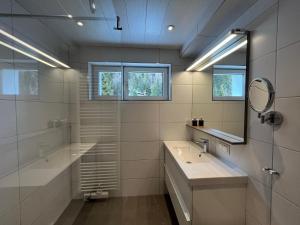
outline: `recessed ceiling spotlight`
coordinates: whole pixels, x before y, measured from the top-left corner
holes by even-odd
[[[167,27],[168,31],[173,31],[175,27],[174,25],[168,25],[168,29]]]
[[[77,21],[77,25],[82,27],[84,25],[83,22],[79,21]]]
[[[70,14],[68,14],[67,17],[71,19],[74,17]]]

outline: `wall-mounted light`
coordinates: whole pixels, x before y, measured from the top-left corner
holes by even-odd
[[[173,31],[175,27],[174,25],[168,25],[167,29],[169,30],[167,31]]]
[[[26,52],[11,45],[1,41],[0,42],[1,45],[10,49],[26,56],[40,62],[49,66],[55,68],[56,66],[41,59],[37,57],[32,55],[32,54]]]
[[[247,40],[244,40],[244,41],[232,48],[222,54],[221,54],[214,59],[210,61],[206,64],[198,68],[197,71],[202,71],[209,67],[210,66],[221,60],[227,56],[231,54],[241,48],[247,45]]]
[[[12,35],[1,29],[0,30],[0,34],[4,35],[6,37],[20,44],[25,47],[26,47],[35,52],[41,55],[66,68],[70,68],[69,66],[53,57],[42,51],[29,44],[25,42],[13,35]],[[37,60],[52,67],[53,67],[53,65],[49,63],[44,63],[46,61],[39,59],[41,60]],[[33,56],[33,57],[27,56],[31,58],[35,57],[35,58],[40,59],[36,57],[28,53],[26,53],[32,56]],[[24,52],[21,50],[20,50],[20,51]],[[2,43],[4,43],[3,41]],[[7,45],[9,45],[8,43]],[[56,67],[55,65],[54,67]]]
[[[247,44],[246,31],[242,31],[239,29],[235,29],[237,30],[232,30],[227,36],[214,47],[202,56],[201,56],[194,61],[186,70],[187,71],[202,71],[227,56],[241,48]]]

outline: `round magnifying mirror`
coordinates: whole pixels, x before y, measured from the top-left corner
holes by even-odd
[[[262,113],[268,110],[271,106],[273,102],[274,98],[274,92],[273,87],[269,80],[268,80],[264,78],[254,78],[256,79],[252,80],[249,86],[249,99],[250,105],[252,109],[259,113]]]

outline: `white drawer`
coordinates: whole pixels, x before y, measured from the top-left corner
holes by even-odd
[[[188,183],[186,178],[183,174],[180,169],[176,164],[176,163],[168,151],[165,157],[165,164],[167,165],[169,172],[170,175],[172,176],[173,180],[177,187],[179,192],[181,195],[184,202],[187,207],[187,208],[191,215],[192,210],[193,200],[192,193],[192,189],[190,185]]]
[[[165,167],[165,178],[166,184],[172,203],[175,210],[176,215],[180,225],[190,225],[191,223],[191,216],[188,208],[185,203],[181,194],[175,182],[174,183],[174,179],[170,173],[168,168],[166,164]]]

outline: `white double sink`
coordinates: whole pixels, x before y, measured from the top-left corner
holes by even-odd
[[[165,149],[165,175],[166,185],[172,201],[178,220],[181,225],[185,224],[202,225],[213,225],[217,224],[228,225],[240,225],[244,224],[245,218],[245,205],[246,187],[248,178],[246,174],[237,167],[227,165],[209,153],[202,153],[202,149],[197,145],[188,141],[164,141]]]

